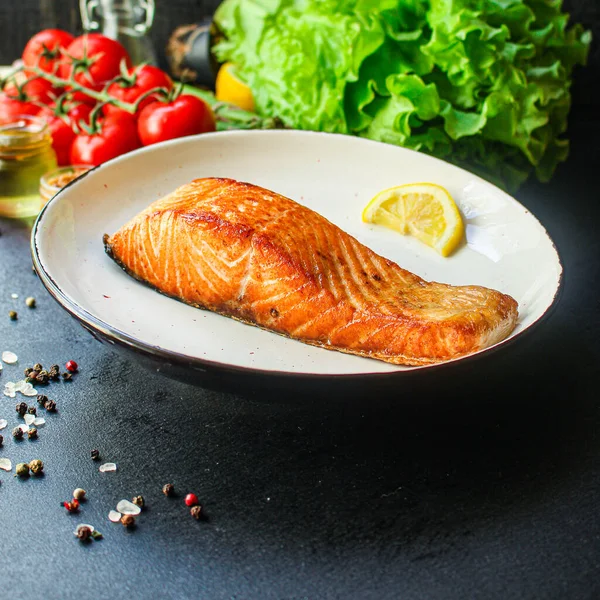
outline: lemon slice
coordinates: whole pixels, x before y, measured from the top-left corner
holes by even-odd
[[[251,112],[255,110],[255,105],[252,93],[249,87],[235,76],[235,66],[231,63],[225,63],[220,68],[217,74],[215,85],[215,97],[219,100],[237,105],[241,108]]]
[[[406,235],[412,235],[437,251],[443,256],[448,256],[456,249],[464,234],[464,227],[460,213],[453,199],[447,190],[441,186],[430,183],[416,183],[397,186],[384,190],[373,197],[364,210],[362,216],[364,222],[382,225]]]

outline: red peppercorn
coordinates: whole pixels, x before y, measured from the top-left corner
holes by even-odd
[[[67,501],[63,502],[63,506],[65,507],[68,512],[77,512],[79,509],[79,502],[77,499],[73,499],[73,500],[69,502]]]
[[[192,493],[188,493],[185,498],[185,502],[186,506],[191,507],[199,504],[199,500],[197,496]]]
[[[71,360],[69,360],[65,365],[66,370],[70,372],[76,372],[78,369],[78,365],[75,361]]]

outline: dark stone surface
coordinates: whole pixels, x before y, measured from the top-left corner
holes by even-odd
[[[426,599],[591,599],[600,597],[600,405],[598,398],[600,319],[598,309],[600,250],[596,141],[600,134],[599,122],[572,120],[573,153],[550,185],[529,184],[517,197],[538,216],[558,245],[565,268],[565,288],[556,311],[540,328],[507,349],[438,379],[432,371],[420,385],[405,385],[400,377],[396,393],[369,393],[349,401],[330,385],[318,396],[293,397],[284,390],[234,395],[208,391],[168,380],[113,352],[82,329],[49,297],[31,270],[28,228],[0,220],[0,350],[11,349],[19,355],[19,366],[4,366],[0,383],[16,378],[26,365],[76,360],[82,369],[72,382],[52,384],[47,392],[59,405],[35,441],[13,442],[9,431],[18,422],[13,400],[0,395],[0,417],[10,420],[0,454],[17,462],[40,458],[46,463],[45,477],[20,480],[0,470],[0,553],[2,598],[89,598]],[[107,514],[120,499],[143,493],[148,505],[133,532],[107,521]],[[83,545],[71,534],[77,523],[92,523],[105,534],[104,540]],[[68,514],[60,505],[77,486],[87,489],[89,499],[78,515]],[[197,492],[210,520],[193,521],[182,501],[187,491]],[[118,465],[118,472],[101,474],[89,455],[93,448]],[[180,496],[170,499],[160,494],[164,483],[173,482]],[[23,305],[27,295],[36,296],[39,306],[32,311]],[[7,312],[17,306],[19,321],[10,322]]]

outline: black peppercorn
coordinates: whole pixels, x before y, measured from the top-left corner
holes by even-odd
[[[139,495],[134,497],[133,496],[132,503],[140,507],[141,508],[145,506],[145,501],[143,497],[144,496]]]
[[[15,427],[12,431],[12,433],[13,437],[17,440],[21,440],[23,437],[23,432],[21,428],[19,427]]]
[[[27,410],[27,413],[33,415],[37,415],[37,410],[35,406],[29,406]]]
[[[200,520],[202,517],[202,508],[200,505],[196,505],[191,508],[190,511],[191,516],[197,520]]]
[[[62,375],[63,380],[66,381],[70,381],[72,378],[72,374],[68,372],[64,372]]]
[[[120,520],[124,527],[130,528],[135,525],[135,520],[134,516],[129,514],[126,514],[122,516]]]
[[[91,538],[92,534],[92,530],[89,526],[81,525],[76,528],[75,534],[78,539],[83,542],[87,541]]]
[[[15,321],[18,319],[18,315],[16,311],[11,310],[8,314],[9,314],[10,321],[11,320]]]
[[[42,371],[37,374],[36,379],[36,383],[40,384],[45,385],[49,382],[49,376],[47,372],[46,371]]]
[[[168,483],[163,486],[162,490],[164,495],[169,496],[173,496],[174,494],[174,488],[173,484]]]
[[[2,447],[3,443],[4,440],[2,435],[0,435],[0,447]]]
[[[56,401],[47,399],[44,404],[44,408],[49,412],[55,412],[56,410]]]
[[[90,454],[91,454],[92,461],[93,460],[99,460],[100,456],[100,454],[98,450],[97,449],[93,449]]]
[[[27,412],[28,408],[27,404],[25,402],[21,402],[16,404],[16,411],[20,416],[24,416]]]
[[[46,395],[42,394],[38,394],[36,399],[39,405],[44,406],[47,401],[48,401],[48,397]]]

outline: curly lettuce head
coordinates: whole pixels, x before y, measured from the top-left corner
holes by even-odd
[[[547,181],[568,154],[568,141],[564,138],[571,101],[570,90],[573,67],[586,62],[592,35],[579,25],[568,27],[568,15],[562,12],[562,0],[385,0],[375,3],[370,0],[225,0],[215,14],[215,21],[223,36],[214,47],[218,60],[236,63],[238,72],[252,90],[259,114],[280,117],[289,127],[358,135],[430,153],[471,170],[506,188],[515,190],[534,170],[540,180]]]

